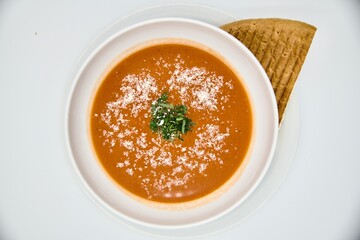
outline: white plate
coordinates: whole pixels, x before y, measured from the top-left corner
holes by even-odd
[[[264,202],[273,191],[281,180],[284,174],[275,174],[281,177],[276,179],[277,181],[271,180],[267,174],[266,178],[268,183],[273,183],[270,187],[263,183],[259,187],[250,198],[230,213],[215,221],[210,222],[205,225],[191,224],[183,224],[189,220],[189,216],[185,217],[181,223],[175,225],[187,226],[187,228],[177,228],[170,231],[164,228],[156,229],[152,227],[158,223],[147,224],[147,226],[139,226],[137,221],[132,218],[128,218],[122,214],[120,220],[125,223],[138,229],[150,232],[156,234],[176,236],[197,235],[220,230],[230,226],[239,221],[248,215]],[[82,66],[90,56],[91,58],[91,52],[98,48],[99,44],[124,27],[135,22],[156,17],[165,17],[169,16],[184,17],[189,17],[204,20],[210,16],[214,16],[213,21],[208,20],[211,24],[218,25],[235,19],[226,14],[210,8],[190,5],[166,5],[141,11],[131,15],[126,18],[119,21],[111,26],[103,33],[100,36],[84,54],[80,62]],[[81,165],[82,163],[76,162],[76,167],[79,169],[79,173],[83,179],[88,192],[97,202],[101,204],[106,211],[113,214],[118,217],[113,207],[117,204],[107,197],[109,193],[104,190],[97,189],[96,195],[93,188],[98,184],[91,175],[85,175],[96,172],[96,165],[91,166],[87,165]],[[85,92],[83,91],[91,91],[91,89],[75,89],[77,97]],[[277,169],[282,169],[282,172],[286,172],[287,166],[290,164],[281,164]],[[71,111],[80,106],[75,106],[71,101]],[[247,192],[249,193],[253,190],[257,183],[252,185],[252,189]],[[284,122],[282,129],[286,128],[286,122]],[[74,119],[70,117],[70,126]],[[273,165],[277,165],[275,156]],[[260,178],[264,172],[264,171],[259,174]],[[91,171],[83,171],[90,168]],[[268,167],[264,166],[263,171]],[[220,19],[220,23],[215,21]],[[75,137],[70,135],[70,139]],[[246,199],[244,196],[241,201]],[[89,84],[88,87],[94,87]],[[74,158],[78,159],[79,155]],[[272,170],[276,173],[276,169]],[[259,191],[263,188],[263,192]],[[74,144],[74,139],[71,140]],[[277,154],[280,154],[278,149]],[[176,8],[176,15],[174,11]],[[298,138],[291,138],[296,140]],[[256,193],[258,197],[256,200]],[[101,177],[100,175],[97,182]],[[298,128],[292,128],[296,130]],[[102,181],[106,181],[104,178]],[[252,201],[248,201],[252,198]]]

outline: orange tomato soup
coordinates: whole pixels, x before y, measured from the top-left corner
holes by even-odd
[[[145,47],[121,60],[105,77],[98,88],[92,103],[90,114],[90,135],[98,160],[111,178],[123,189],[143,199],[165,203],[179,203],[201,198],[218,189],[232,177],[244,160],[250,145],[253,130],[251,105],[247,92],[236,74],[222,61],[213,54],[197,47],[176,43],[164,43]],[[159,98],[164,91],[168,93],[170,102],[176,105],[182,104],[188,107],[187,115],[195,124],[191,131],[182,136],[183,140],[166,141],[157,133],[152,132],[149,126],[151,118],[151,104]]]

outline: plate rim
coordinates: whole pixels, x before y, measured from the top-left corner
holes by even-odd
[[[132,16],[133,14],[140,13],[144,11],[153,10],[157,8],[167,7],[172,6],[177,6],[179,5],[184,6],[184,4],[166,4],[164,5],[162,4],[160,5],[144,9],[139,10],[135,12],[129,14],[124,17],[122,17],[111,24],[102,32],[95,38],[87,48],[87,49],[100,37],[108,28],[116,26],[118,22],[120,22],[127,18],[128,16]],[[197,7],[202,7],[207,9],[211,9],[217,11],[219,10],[217,9],[212,9],[211,7],[200,5],[194,5]],[[122,223],[131,228],[134,228],[134,226],[129,226],[129,224],[122,221],[119,221]],[[73,89],[76,84],[76,82],[72,82],[72,86],[71,89]],[[192,4],[185,4],[185,6],[195,6]],[[276,191],[274,189],[268,198]],[[67,125],[67,117],[66,117],[65,121],[65,125]],[[250,215],[255,211],[257,210],[255,209],[260,207],[260,206],[254,209]],[[68,110],[68,108],[66,108],[66,116],[67,116]],[[68,126],[65,127],[66,133],[67,133]],[[189,19],[193,20],[199,20],[192,18]],[[72,94],[70,94],[68,100],[67,98],[68,101],[71,95],[72,97]],[[79,61],[81,60],[81,56],[80,55]],[[76,64],[77,67],[80,64]],[[77,71],[79,71],[79,68],[77,68]],[[94,200],[91,196],[90,198],[93,200]],[[109,215],[113,215],[111,214],[110,214],[106,211]],[[248,217],[246,216],[242,217],[244,218]],[[66,104],[67,107],[70,105]],[[271,163],[270,162],[268,167],[269,167]],[[227,13],[223,11],[221,11],[224,13]],[[87,193],[88,193],[88,191],[84,191]],[[73,76],[72,79],[73,80],[74,80]],[[282,179],[280,183],[281,183],[283,179]],[[79,174],[76,175],[79,176]],[[84,185],[82,184],[81,184],[82,186]],[[266,201],[266,200],[267,199],[263,200]],[[264,175],[266,174],[265,172]],[[119,220],[121,219],[116,219]]]

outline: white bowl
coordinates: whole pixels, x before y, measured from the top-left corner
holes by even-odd
[[[150,227],[165,228],[178,228],[191,227],[205,223],[220,217],[227,213],[243,202],[253,191],[266,173],[274,153],[277,139],[278,127],[278,116],[275,98],[269,79],[258,61],[244,45],[221,29],[205,23],[193,20],[177,18],[164,18],[150,20],[134,25],[115,34],[97,47],[80,68],[74,80],[74,84],[69,98],[67,120],[66,118],[68,143],[74,165],[80,179],[90,196],[106,211],[119,218]],[[156,208],[135,200],[119,189],[102,169],[93,152],[87,126],[90,105],[94,91],[101,80],[103,75],[119,56],[128,50],[148,42],[167,38],[184,39],[199,43],[208,47],[222,56],[241,77],[251,97],[254,116],[254,135],[253,146],[249,162],[239,180],[227,191],[214,201],[192,208],[180,210],[168,210]]]

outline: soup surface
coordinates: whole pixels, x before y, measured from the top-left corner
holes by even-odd
[[[141,198],[164,203],[178,203],[198,199],[218,189],[231,178],[244,160],[250,145],[252,133],[252,112],[249,98],[245,89],[238,78],[228,66],[212,54],[197,47],[176,43],[166,43],[146,47],[128,56],[117,64],[102,81],[93,100],[90,114],[90,133],[94,149],[100,162],[110,177],[124,189]],[[176,105],[183,104],[188,108],[187,115],[195,124],[190,131],[182,136],[182,140],[166,141],[157,133],[152,132],[149,126],[151,119],[151,106],[164,92],[168,93],[170,103]]]

